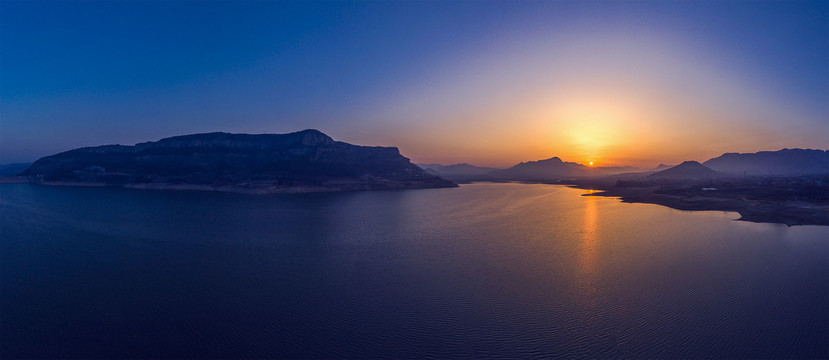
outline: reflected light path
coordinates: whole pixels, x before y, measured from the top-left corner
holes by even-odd
[[[598,287],[597,250],[597,199],[592,196],[585,196],[582,227],[578,237],[580,244],[576,273],[576,301],[580,306],[581,328],[579,332],[581,338],[597,338],[599,330],[597,322],[599,313],[597,297],[599,293]],[[588,194],[595,192],[589,189]]]
[[[579,254],[579,267],[578,272],[579,294],[584,297],[586,298],[596,293],[597,259],[597,237],[596,233],[597,221],[597,209],[596,198],[592,196],[585,196],[585,205],[583,217],[583,223],[579,238],[581,242],[581,248]],[[589,190],[588,194],[594,193],[594,190]]]

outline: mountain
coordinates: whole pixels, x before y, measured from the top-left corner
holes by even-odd
[[[471,165],[466,163],[461,163],[453,165],[429,164],[416,164],[428,172],[439,175],[446,178],[456,178],[479,177],[483,175],[499,169]]]
[[[16,176],[20,173],[27,169],[32,163],[11,163],[9,164],[4,164],[0,165],[0,176]]]
[[[536,161],[524,162],[518,164],[508,169],[494,171],[489,173],[489,177],[496,179],[521,180],[555,180],[595,176],[600,174],[599,170],[589,168],[583,165],[571,162],[564,162],[559,157],[554,157],[549,159]]]
[[[764,151],[753,153],[727,153],[704,162],[704,165],[717,171],[739,175],[791,175],[824,174],[829,173],[829,151],[806,149],[783,149],[776,151]]]
[[[724,175],[705,166],[696,161],[685,161],[679,165],[648,175],[648,178],[665,179],[673,179],[677,180],[682,179],[707,179],[721,177]]]
[[[439,177],[428,174],[400,154],[398,148],[358,146],[336,141],[316,129],[286,134],[233,134],[220,132],[177,136],[131,146],[109,145],[76,149],[39,159],[21,174],[34,180],[49,183],[87,183],[149,188],[184,188],[252,192],[356,190],[449,187],[457,185]]]

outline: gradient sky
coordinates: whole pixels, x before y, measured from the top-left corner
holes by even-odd
[[[829,148],[829,2],[774,1],[770,2],[593,1],[459,2],[4,2],[0,2],[0,163],[28,161],[77,147],[117,143],[130,144],[176,135],[202,132],[279,133],[316,128],[339,140],[357,144],[396,146],[416,163],[465,163],[499,167],[556,156],[572,162],[596,161],[598,165],[651,165],[706,159],[727,152],[750,152],[790,147]]]

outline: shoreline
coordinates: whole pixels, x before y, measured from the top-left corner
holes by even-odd
[[[692,211],[727,211],[739,213],[741,217],[736,220],[760,223],[775,223],[784,224],[790,227],[798,225],[810,225],[829,226],[829,204],[825,203],[777,198],[763,198],[757,194],[747,193],[730,193],[714,190],[702,190],[696,187],[686,187],[666,188],[658,186],[639,187],[598,186],[591,184],[574,182],[562,185],[585,190],[597,190],[596,192],[584,194],[582,196],[618,197],[622,202],[631,203],[643,203],[660,205],[679,210]]]
[[[804,225],[829,226],[829,202],[796,200],[764,195],[746,188],[738,191],[712,191],[694,184],[679,184],[672,186],[661,186],[621,187],[605,179],[547,182],[515,181],[521,183],[536,183],[565,186],[594,192],[582,194],[584,196],[617,197],[621,202],[654,204],[685,211],[726,211],[739,213],[740,218],[736,220],[760,223],[777,223],[789,226]],[[421,184],[389,183],[366,184],[362,183],[343,183],[318,186],[279,186],[260,184],[251,186],[227,185],[216,186],[212,185],[155,183],[131,184],[110,184],[95,182],[67,182],[51,181],[33,182],[18,178],[0,179],[0,183],[30,183],[35,185],[85,187],[110,187],[147,190],[204,191],[257,195],[365,191],[443,188]]]

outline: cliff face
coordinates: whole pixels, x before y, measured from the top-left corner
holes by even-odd
[[[248,188],[266,191],[291,188],[310,187],[349,190],[399,188],[451,187],[453,183],[427,173],[402,156],[397,148],[358,146],[336,141],[316,130],[307,130],[294,133],[252,135],[246,134],[211,133],[179,136],[129,146],[111,145],[77,149],[39,159],[21,174],[36,180],[46,182],[101,183],[130,186],[138,184],[148,187],[165,184],[184,185],[204,185],[227,188]]]

